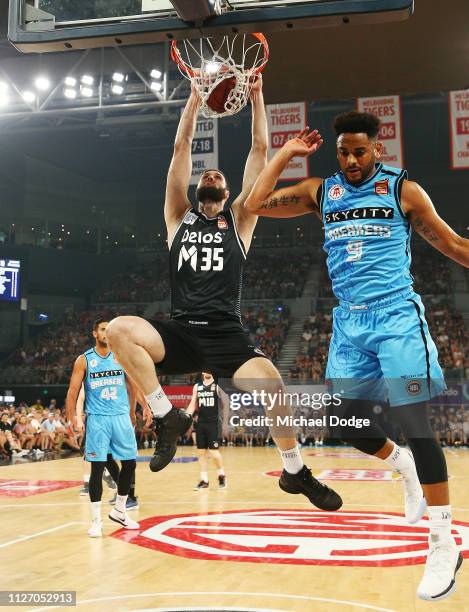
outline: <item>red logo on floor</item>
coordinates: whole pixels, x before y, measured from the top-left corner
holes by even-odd
[[[0,496],[13,497],[17,498],[30,496],[68,488],[75,487],[82,484],[82,481],[62,481],[40,480],[26,480],[0,479]]]
[[[391,482],[393,479],[393,474],[392,470],[372,469],[325,469],[320,472],[313,475],[319,480],[343,480],[366,481],[387,481]],[[281,471],[276,470],[263,473],[266,475],[279,478],[281,474]]]
[[[236,510],[216,513],[158,516],[140,521],[140,529],[136,531],[121,529],[111,535],[121,540],[161,552],[187,558],[210,560],[283,564],[379,567],[424,564],[428,545],[428,520],[422,520],[416,525],[409,525],[403,516],[397,513],[357,511],[332,513],[312,510],[290,510],[254,509],[250,510]],[[465,557],[469,557],[469,523],[453,521],[453,534]]]

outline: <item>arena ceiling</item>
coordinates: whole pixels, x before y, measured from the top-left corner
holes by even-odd
[[[439,0],[415,0],[415,14],[409,21],[387,24],[377,24],[373,27],[346,25],[341,27],[270,34],[271,60],[265,72],[265,94],[268,102],[295,101],[301,99],[316,100],[354,98],[358,96],[439,92],[469,87],[469,2],[465,0],[453,0],[446,2]],[[0,63],[22,55],[6,41],[7,19],[7,2],[2,2],[0,9]],[[142,50],[150,64],[154,55],[154,48],[149,45]],[[23,56],[22,62],[38,61],[32,56]],[[48,55],[44,55],[41,62],[46,63]]]

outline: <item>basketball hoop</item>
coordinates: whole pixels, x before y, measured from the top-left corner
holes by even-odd
[[[229,36],[223,36],[218,39],[212,38],[202,38],[195,41],[185,40],[179,42],[180,48],[177,41],[173,40],[171,48],[171,57],[177,64],[181,73],[185,78],[189,79],[198,92],[202,101],[201,112],[206,117],[220,117],[236,114],[247,104],[255,78],[264,68],[269,58],[269,49],[267,41],[264,35],[260,33]]]

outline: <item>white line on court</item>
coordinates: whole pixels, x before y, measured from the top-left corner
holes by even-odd
[[[28,535],[0,544],[0,549],[17,543],[39,537],[46,534],[51,533],[64,528],[72,526],[76,524],[75,522],[70,522],[45,530]]]
[[[363,609],[379,612],[397,612],[396,610],[388,609],[353,601],[326,598],[298,595],[276,593],[254,592],[156,592],[154,593],[138,594],[106,597],[77,601],[77,606],[90,604],[99,602],[116,601],[128,599],[132,599],[163,596],[169,597],[196,596],[213,596],[258,597],[266,597],[307,601],[312,601],[356,607]],[[64,606],[50,606],[31,610],[31,612],[47,612],[52,609],[58,609]]]

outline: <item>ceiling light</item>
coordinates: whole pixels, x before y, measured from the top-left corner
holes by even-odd
[[[36,99],[36,95],[34,92],[28,91],[24,91],[22,94],[23,100],[28,103],[31,103],[35,101]]]
[[[67,98],[72,99],[76,98],[77,94],[77,92],[75,89],[71,88],[65,88],[64,91],[64,96]]]
[[[120,95],[124,92],[124,88],[120,85],[116,83],[112,85],[111,89],[112,93],[117,94],[115,95]]]
[[[162,72],[156,69],[153,69],[150,74],[151,78],[156,79],[160,79],[162,75]]]
[[[42,76],[40,76],[35,79],[35,87],[41,91],[45,91],[49,89],[51,85],[51,84],[50,80],[46,77]]]
[[[125,77],[124,74],[117,72],[115,72],[112,77],[112,80],[118,82],[118,83],[122,83],[123,82]]]
[[[81,94],[85,97],[91,97],[93,94],[93,89],[89,87],[83,87],[82,85],[81,90]]]
[[[77,83],[77,79],[73,77],[69,76],[67,76],[64,81],[66,86],[69,87],[75,87]]]
[[[83,75],[81,78],[81,82],[84,84],[89,86],[93,84],[95,78],[89,75]]]
[[[154,91],[161,91],[162,87],[162,84],[158,82],[152,81],[150,85],[150,88]]]

